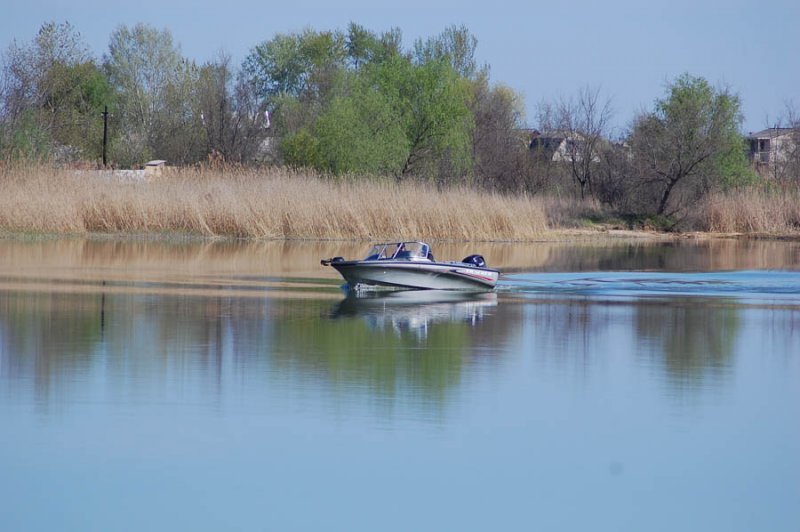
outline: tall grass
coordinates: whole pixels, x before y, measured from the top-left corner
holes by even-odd
[[[779,190],[759,189],[748,189],[710,195],[697,213],[696,225],[702,230],[721,233],[778,234],[797,233],[800,229],[800,188],[788,188]]]
[[[148,181],[126,180],[124,176],[37,166],[0,166],[0,233],[67,234],[156,234],[269,239],[338,239],[361,240],[408,238],[440,240],[522,241],[540,239],[552,229],[584,228],[589,220],[610,220],[610,214],[595,202],[569,198],[502,195],[464,187],[439,190],[430,184],[417,182],[400,183],[376,178],[349,178],[337,179],[280,168],[261,169],[180,169]],[[710,195],[692,214],[683,227],[696,230],[723,233],[799,234],[800,230],[800,187],[781,189],[750,189]]]
[[[225,171],[221,170],[178,170],[146,182],[127,182],[120,178],[89,171],[81,172],[43,167],[0,168],[0,231],[18,233],[78,234],[97,233],[157,233],[254,238],[361,239],[409,237],[438,240],[528,240],[538,237],[548,229],[544,209],[539,201],[523,196],[505,196],[463,188],[439,190],[427,184],[361,179],[333,180],[283,169]]]

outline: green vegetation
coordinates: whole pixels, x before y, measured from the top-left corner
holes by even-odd
[[[276,35],[254,46],[238,69],[224,53],[201,65],[184,57],[169,31],[140,24],[113,29],[103,59],[95,58],[71,24],[45,23],[31,43],[11,43],[3,56],[0,85],[0,165],[35,164],[77,167],[98,167],[103,149],[103,108],[110,109],[108,155],[113,168],[136,168],[151,159],[164,159],[174,166],[208,165],[216,169],[274,167],[275,171],[374,181],[417,182],[445,189],[548,198],[546,210],[552,227],[579,226],[582,220],[613,225],[622,220],[629,225],[665,230],[698,228],[711,198],[760,195],[762,181],[747,162],[739,97],[728,88],[715,88],[701,77],[684,74],[668,85],[665,95],[633,120],[624,135],[611,139],[611,106],[596,89],[580,88],[574,97],[540,105],[538,120],[541,132],[525,129],[522,98],[513,89],[491,82],[487,66],[476,63],[477,40],[464,26],[454,26],[405,48],[399,29],[377,33],[352,22],[345,30],[310,30]],[[793,149],[782,162],[782,182],[772,193],[792,197],[800,184],[800,149]],[[790,112],[788,126],[799,126],[800,121]]]
[[[746,183],[756,177],[749,171],[739,130],[741,119],[739,98],[725,90],[714,90],[705,79],[684,74],[668,87],[668,96],[656,102],[655,110],[636,119],[631,137],[632,150],[635,162],[639,165],[637,176],[648,183],[650,194],[638,197],[642,202],[640,209],[644,212],[670,216],[690,207],[714,188],[728,188]],[[675,199],[680,194],[681,200]]]

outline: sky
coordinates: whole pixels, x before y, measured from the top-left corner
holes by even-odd
[[[741,97],[745,133],[773,126],[790,101],[800,109],[800,40],[796,31],[800,23],[800,0],[772,0],[766,3],[741,0],[608,0],[539,1],[406,0],[390,2],[378,0],[325,1],[321,0],[135,0],[11,0],[0,19],[0,47],[4,50],[12,41],[29,42],[44,22],[69,22],[79,31],[98,58],[106,52],[110,34],[118,25],[132,26],[138,22],[170,30],[184,55],[199,62],[214,59],[221,50],[231,55],[235,63],[240,63],[254,46],[279,34],[310,28],[317,30],[345,30],[351,20],[377,33],[395,27],[402,29],[404,46],[409,49],[415,40],[437,35],[448,26],[464,24],[478,40],[477,60],[490,66],[491,81],[511,88],[524,97],[527,126],[536,127],[536,110],[539,104],[573,96],[583,87],[599,90],[602,99],[609,99],[615,112],[613,124],[621,134],[634,116],[665,95],[667,84],[683,73],[704,77],[715,86],[728,88]]]

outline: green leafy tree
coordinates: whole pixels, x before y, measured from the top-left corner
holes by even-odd
[[[346,39],[346,48],[349,65],[353,70],[358,70],[366,65],[385,62],[390,56],[401,54],[402,34],[400,29],[394,28],[379,35],[351,21],[348,27]]]
[[[478,68],[475,56],[478,42],[476,37],[470,33],[466,26],[450,26],[437,36],[429,38],[425,40],[419,39],[414,44],[414,56],[416,63],[421,64],[442,60],[448,63],[459,76],[468,79],[474,79],[479,74],[486,71],[486,67]]]
[[[102,136],[103,124],[100,117],[105,105],[113,105],[113,93],[104,75],[92,60],[68,66],[62,63],[55,63],[47,74],[48,92],[43,103],[43,110],[47,117],[48,126],[52,132],[52,138],[57,144],[76,148],[84,159],[98,159],[102,152]]]
[[[96,134],[99,124],[99,112],[104,104],[111,103],[111,94],[107,83],[95,64],[79,33],[68,23],[58,24],[50,22],[43,25],[31,43],[12,43],[4,55],[0,99],[0,122],[3,126],[0,135],[0,145],[5,153],[15,152],[18,156],[39,158],[69,151],[87,157],[98,157],[97,145],[101,137]]]
[[[349,172],[374,172],[393,175],[398,179],[414,176],[426,178],[441,177],[445,174],[464,175],[471,169],[470,144],[471,118],[468,106],[468,87],[444,61],[434,61],[416,66],[405,56],[392,56],[385,62],[374,65],[348,77],[349,85],[329,103],[314,124],[313,130],[318,139],[322,169],[336,173]]]
[[[271,115],[271,136],[287,164],[297,165],[321,166],[317,150],[319,139],[314,138],[313,150],[310,143],[317,120],[328,104],[338,77],[347,65],[346,37],[340,32],[320,32],[307,29],[300,33],[280,34],[254,47],[243,62],[240,88],[250,90],[250,107],[258,107],[260,112],[269,111]]]
[[[335,97],[317,122],[316,127],[320,150],[320,162],[329,170],[337,174],[352,172],[366,172],[385,175],[399,172],[407,155],[407,143],[402,124],[395,113],[390,99],[384,94],[374,89],[365,76],[350,76],[353,82],[346,94]]]
[[[675,80],[668,88],[668,96],[656,102],[654,110],[637,118],[629,140],[637,169],[638,177],[632,190],[637,208],[646,213],[667,216],[674,216],[684,212],[713,188],[733,185],[745,179],[749,174],[743,154],[743,141],[738,129],[742,120],[739,97],[725,89],[715,89],[705,79],[685,74]]]
[[[439,171],[445,157],[447,171],[464,176],[471,170],[470,135],[473,123],[469,108],[469,88],[465,80],[461,79],[449,64],[443,61],[432,61],[419,65],[413,65],[402,59],[397,59],[386,64],[388,72],[381,77],[384,89],[396,99],[396,107],[402,119],[408,145],[408,153],[397,177],[401,178],[411,175],[426,177],[441,175]]]
[[[243,70],[255,83],[261,96],[265,98],[280,95],[289,95],[297,97],[309,92],[319,97],[327,88],[331,77],[337,70],[345,65],[346,57],[345,36],[339,32],[317,32],[307,28],[301,33],[281,34],[254,47],[247,56],[242,66]]]
[[[287,136],[284,140],[281,147],[285,163],[290,166],[295,167],[303,167],[324,168],[324,162],[320,152],[319,139],[304,128]]]
[[[403,53],[400,30],[393,29],[378,35],[352,22],[345,32],[320,32],[308,29],[300,33],[279,35],[253,48],[243,64],[242,70],[273,117],[273,133],[277,139],[283,161],[293,165],[307,165],[338,174],[349,172],[371,172],[393,175],[400,179],[412,176],[438,179],[462,179],[472,172],[472,133],[474,122],[470,107],[472,92],[470,78],[478,74],[474,56],[476,41],[464,27],[450,28],[434,39],[418,42],[416,55]]]

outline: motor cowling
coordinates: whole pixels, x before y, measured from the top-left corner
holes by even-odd
[[[320,261],[321,265],[326,266],[330,265],[332,263],[345,261],[343,257],[338,256],[328,259],[324,259]]]
[[[466,257],[462,260],[462,263],[471,264],[480,268],[486,268],[486,262],[484,257],[478,254],[474,254]]]

